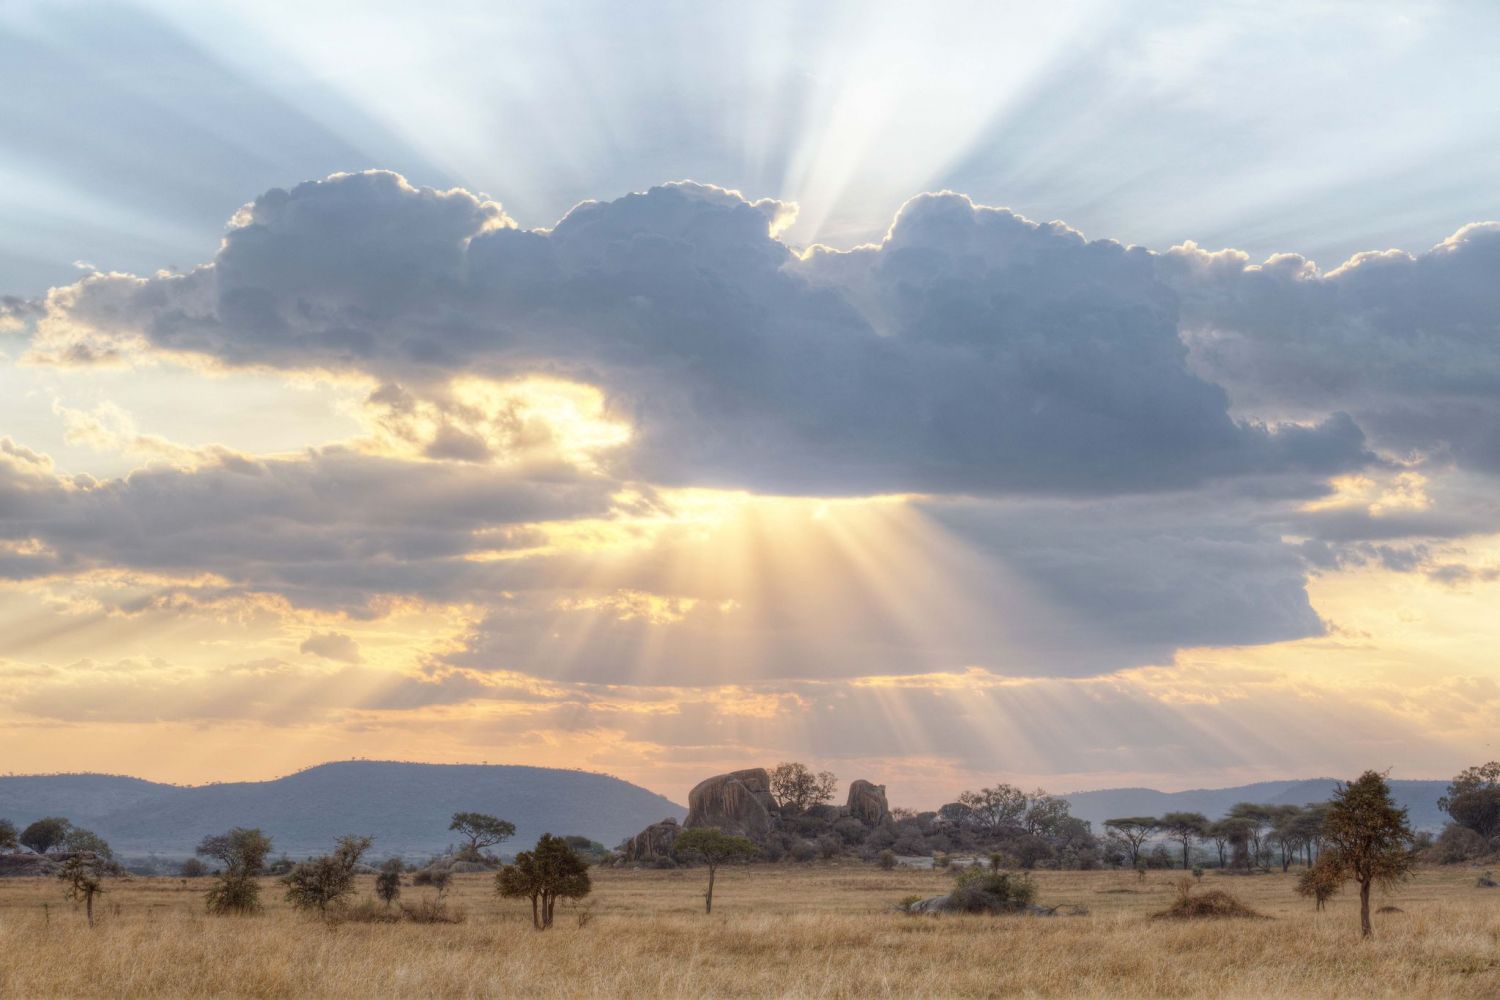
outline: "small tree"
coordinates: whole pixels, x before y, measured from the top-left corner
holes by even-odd
[[[837,789],[836,775],[826,771],[815,774],[805,765],[797,762],[784,762],[777,765],[770,775],[770,790],[779,806],[797,812],[804,812],[814,806],[831,800]]]
[[[184,878],[199,878],[205,876],[208,872],[207,866],[196,857],[192,857],[183,862],[179,868],[179,875]]]
[[[356,870],[361,858],[372,844],[372,838],[348,835],[339,839],[332,854],[309,859],[296,865],[283,881],[287,888],[286,899],[298,909],[309,910],[316,909],[320,916],[326,917],[329,909],[339,907],[354,889]]]
[[[0,850],[9,851],[15,851],[19,844],[18,831],[14,824],[6,819],[0,819]]]
[[[88,853],[75,853],[63,863],[57,875],[64,884],[66,897],[71,901],[84,901],[89,927],[94,926],[93,907],[95,896],[104,891],[102,886],[106,862],[100,856]]]
[[[711,913],[716,874],[718,868],[721,864],[738,860],[748,860],[761,853],[756,844],[746,838],[726,834],[714,827],[695,827],[679,835],[673,846],[674,853],[683,856],[700,858],[707,866],[709,871],[708,885],[705,894],[706,913]]]
[[[471,860],[479,860],[482,849],[497,845],[515,834],[514,824],[490,815],[476,812],[459,812],[452,815],[449,830],[456,832],[469,841],[461,852],[462,856]]]
[[[270,853],[272,841],[257,828],[242,828],[236,827],[223,834],[205,837],[196,850],[196,854],[216,860],[223,866],[214,885],[205,895],[207,910],[219,914],[253,912],[259,908],[260,886],[257,879],[264,869],[265,859]]]
[[[976,828],[981,835],[993,837],[1009,829],[1022,829],[1028,809],[1028,797],[1021,789],[1004,783],[988,788],[982,788],[977,791],[963,791],[958,797],[958,803],[967,809],[966,823]]]
[[[402,863],[399,858],[391,858],[385,864],[376,879],[375,888],[377,897],[389,908],[396,899],[400,896]]]
[[[64,817],[46,817],[28,825],[18,838],[21,845],[40,855],[45,855],[55,847],[62,845],[71,826],[70,822]]]
[[[591,886],[587,863],[561,838],[544,833],[532,850],[519,853],[514,863],[503,867],[496,875],[496,888],[501,895],[508,898],[530,898],[534,927],[539,931],[551,928],[555,903],[557,898],[580,899],[589,894]]]
[[[1141,846],[1160,829],[1160,821],[1153,817],[1125,817],[1105,820],[1104,827],[1122,840],[1127,847],[1130,857],[1131,867],[1142,869]]]
[[[1168,838],[1181,844],[1182,852],[1183,870],[1191,869],[1190,849],[1193,843],[1204,835],[1210,821],[1202,813],[1192,812],[1172,812],[1162,816],[1160,823]]]
[[[1412,848],[1413,834],[1407,820],[1407,809],[1394,805],[1384,775],[1368,770],[1353,783],[1339,785],[1333,797],[1323,828],[1325,847],[1314,870],[1325,864],[1328,869],[1325,877],[1339,884],[1353,877],[1360,889],[1362,938],[1372,934],[1369,910],[1370,889],[1377,883],[1386,888],[1394,888],[1410,877],[1414,864]]]
[[[1317,911],[1322,911],[1328,899],[1337,893],[1342,885],[1344,878],[1332,856],[1324,856],[1314,865],[1304,870],[1298,878],[1296,890],[1301,896],[1314,898]]]

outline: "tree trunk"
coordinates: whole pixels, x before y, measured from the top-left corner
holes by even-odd
[[[531,898],[534,928],[541,931],[542,927],[538,906],[538,897],[534,894]]]
[[[1362,937],[1367,938],[1372,937],[1372,930],[1370,918],[1369,902],[1371,883],[1370,879],[1360,882],[1361,928]]]
[[[1183,866],[1184,872],[1190,868],[1189,853],[1189,841],[1185,838],[1183,841]]]
[[[709,865],[709,878],[707,891],[705,895],[706,909],[706,914],[711,914],[714,886],[716,871],[716,865]]]
[[[90,891],[85,893],[86,913],[89,928],[94,926],[93,906],[94,897],[94,893]]]

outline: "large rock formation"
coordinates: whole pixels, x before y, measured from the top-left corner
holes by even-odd
[[[624,859],[628,862],[648,861],[657,857],[670,857],[681,828],[675,819],[670,817],[647,827],[626,843],[624,850]]]
[[[685,828],[704,827],[717,827],[726,833],[743,836],[759,843],[763,842],[773,829],[776,805],[770,791],[770,776],[764,768],[753,768],[711,777],[698,784],[689,794],[689,812],[684,824]]]
[[[878,825],[889,819],[890,815],[884,787],[859,778],[851,783],[846,809],[849,815],[870,825]]]

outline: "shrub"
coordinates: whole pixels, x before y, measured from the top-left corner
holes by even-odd
[[[402,865],[399,858],[391,858],[383,867],[376,880],[375,889],[377,897],[389,908],[394,901],[400,896],[401,888],[401,873]]]
[[[1451,822],[1444,829],[1432,848],[1432,852],[1439,863],[1447,864],[1460,863],[1481,857],[1488,852],[1489,846],[1485,839],[1472,829]]]
[[[1493,888],[1500,887],[1500,883],[1497,883],[1490,871],[1487,870],[1476,879],[1476,887],[1485,888]]]
[[[918,834],[907,833],[900,836],[891,846],[897,854],[908,856],[927,856],[931,853],[923,837]]]
[[[789,853],[793,860],[800,863],[810,862],[818,856],[818,847],[808,840],[798,840],[793,843]]]
[[[197,878],[206,876],[208,873],[208,868],[198,859],[194,857],[188,859],[181,864],[179,868],[179,873],[182,878]]]
[[[349,894],[353,891],[357,866],[361,858],[371,845],[372,838],[352,836],[341,837],[332,854],[307,860],[297,865],[282,879],[287,888],[286,899],[298,909],[315,910],[325,917],[331,908],[341,907]]]
[[[886,849],[881,851],[878,857],[878,864],[881,869],[886,870],[893,870],[896,866],[896,856],[893,851]]]
[[[414,904],[400,904],[400,910],[403,918],[413,923],[426,924],[458,924],[464,922],[464,914],[462,910],[449,908],[440,898],[429,898],[421,898]]]
[[[948,869],[951,864],[951,859],[946,853],[938,852],[933,853],[933,867],[937,869]]]
[[[1036,887],[1028,875],[1014,875],[1010,873],[989,871],[974,865],[958,874],[956,887],[948,896],[951,908],[970,913],[987,912],[997,913],[1021,910],[1033,905],[1036,895]]]
[[[842,851],[843,843],[838,836],[826,834],[817,839],[816,845],[818,852],[824,860],[837,857]]]

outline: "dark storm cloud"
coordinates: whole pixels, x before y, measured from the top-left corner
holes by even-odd
[[[1321,475],[1365,462],[1360,429],[1340,413],[1309,427],[1236,422],[1222,388],[1191,373],[1177,331],[1177,300],[1144,250],[1084,238],[1060,224],[1040,226],[952,195],[925,196],[907,204],[882,246],[799,259],[770,234],[784,206],[689,183],[577,207],[550,232],[510,229],[498,206],[463,192],[412,188],[393,174],[365,173],[268,192],[243,212],[214,263],[183,276],[97,276],[53,295],[51,333],[38,350],[61,358],[103,335],[140,333],[156,348],[206,355],[229,364],[347,368],[418,386],[463,371],[502,376],[544,372],[598,384],[637,434],[618,471],[659,483],[728,486],[789,493],[964,492],[1094,495],[1178,488],[1221,477],[1295,470]]]
[[[1429,251],[1415,256],[1398,251],[1362,254],[1326,274],[1300,255],[1279,255],[1258,266],[1234,251],[1210,254],[1193,247],[1178,248],[1160,257],[1162,278],[1182,296],[1182,327],[1197,371],[1228,388],[1236,404],[1252,412],[1320,414],[1339,409],[1351,414],[1378,445],[1400,452],[1418,452],[1489,472],[1500,472],[1500,222],[1468,225]]]

